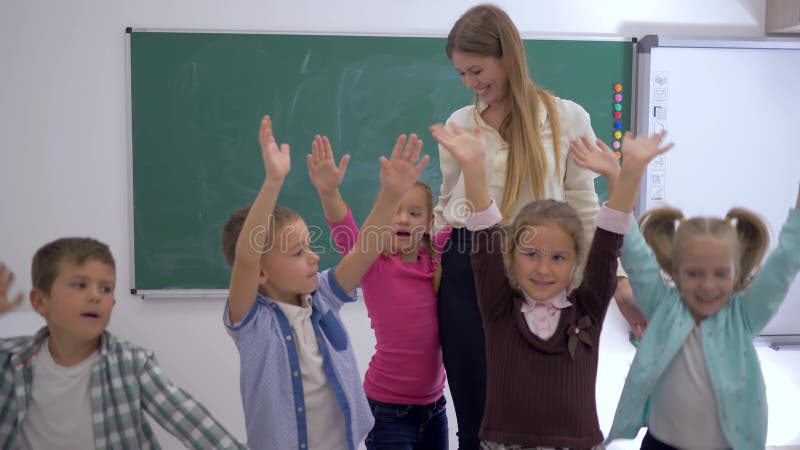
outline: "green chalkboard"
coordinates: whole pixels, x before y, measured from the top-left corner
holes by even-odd
[[[316,193],[307,175],[305,157],[315,134],[329,135],[337,157],[350,152],[352,158],[342,190],[358,222],[366,217],[377,191],[378,156],[388,153],[399,133],[418,132],[426,143],[422,150],[433,158],[422,177],[437,194],[441,183],[436,146],[427,129],[430,124],[446,120],[451,112],[472,102],[472,93],[465,88],[445,54],[443,38],[162,32],[130,31],[132,129],[134,290],[197,289],[227,289],[229,270],[220,250],[219,231],[231,211],[252,201],[264,178],[256,132],[262,115],[271,114],[278,141],[291,144],[293,169],[278,202],[299,211],[311,228],[322,268],[332,266],[340,259],[332,249]],[[557,95],[577,102],[590,112],[595,134],[610,142],[613,138],[613,84],[623,83],[623,125],[629,127],[632,45],[631,41],[527,40],[525,45],[534,80]],[[598,194],[606,196],[604,183],[598,181]]]

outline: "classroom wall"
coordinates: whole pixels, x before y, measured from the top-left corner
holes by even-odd
[[[210,300],[141,301],[129,294],[131,214],[129,202],[125,26],[156,28],[445,35],[454,21],[473,1],[449,0],[297,1],[143,0],[128,2],[101,0],[3,1],[0,16],[0,258],[18,274],[15,289],[30,290],[30,256],[44,242],[66,235],[89,235],[109,243],[117,260],[117,302],[109,329],[122,337],[155,350],[164,369],[173,380],[193,393],[237,435],[245,437],[238,386],[238,357],[221,324],[222,301]],[[508,11],[525,36],[558,34],[608,34],[629,37],[652,33],[755,38],[764,34],[764,2],[760,0],[677,0],[657,2],[645,0],[594,1],[590,0],[522,0],[496,2]],[[0,337],[33,333],[43,322],[27,307],[0,318]],[[365,315],[351,338],[360,345],[362,371],[366,366],[372,340]],[[181,447],[159,429],[165,449]],[[259,117],[253,117],[253,150],[257,152],[256,131]]]

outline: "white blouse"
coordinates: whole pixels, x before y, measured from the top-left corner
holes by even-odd
[[[595,225],[594,219],[599,209],[598,198],[594,189],[594,180],[599,174],[575,165],[568,156],[570,140],[586,135],[593,143],[596,138],[591,126],[589,114],[575,102],[555,97],[561,127],[561,171],[555,174],[555,166],[552,133],[546,110],[542,104],[539,109],[539,124],[548,162],[548,176],[544,182],[545,198],[566,201],[576,209],[583,225],[587,241],[593,236]],[[469,132],[480,126],[487,144],[486,164],[489,181],[490,196],[499,204],[502,200],[505,187],[505,175],[509,145],[496,130],[484,122],[479,114],[488,106],[480,102],[477,110],[474,105],[464,107],[454,112],[446,122],[455,124]],[[434,209],[436,227],[449,225],[456,228],[464,227],[471,210],[466,205],[464,179],[459,163],[440,144],[439,149],[440,166],[443,177],[438,204]],[[514,217],[522,207],[534,199],[527,185],[520,193],[518,201],[513,210]]]

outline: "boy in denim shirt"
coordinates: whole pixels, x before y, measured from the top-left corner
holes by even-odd
[[[422,143],[415,135],[399,137],[390,159],[381,157],[381,189],[375,204],[362,229],[373,231],[360,234],[352,252],[344,256],[338,267],[318,272],[318,257],[309,247],[309,231],[303,219],[288,208],[276,206],[277,197],[290,167],[289,145],[278,146],[273,135],[271,119],[266,115],[262,120],[259,135],[266,175],[263,185],[253,204],[232,214],[222,233],[223,251],[232,268],[228,303],[224,315],[224,322],[240,353],[240,381],[249,445],[255,449],[287,449],[354,450],[375,423],[363,391],[353,351],[339,316],[342,303],[356,300],[353,291],[360,279],[384,248],[386,242],[379,233],[390,225],[401,197],[413,186],[428,160],[427,156],[418,161]]]

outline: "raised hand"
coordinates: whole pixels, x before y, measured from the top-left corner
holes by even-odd
[[[570,156],[573,162],[579,166],[593,171],[599,173],[607,178],[616,177],[620,169],[619,161],[614,153],[602,140],[598,139],[593,143],[585,136],[581,136],[580,140],[572,140],[569,145],[570,151]]]
[[[291,165],[289,145],[284,143],[279,146],[276,142],[273,132],[271,118],[266,114],[262,120],[259,131],[259,140],[262,150],[262,156],[264,163],[267,177],[273,179],[282,181],[289,172]]]
[[[675,144],[671,143],[662,146],[662,141],[666,135],[666,131],[662,131],[649,137],[634,137],[632,133],[626,132],[623,138],[622,144],[623,160],[623,167],[642,170],[645,168],[654,157],[664,153],[672,148]]]
[[[23,297],[23,293],[21,292],[16,295],[13,299],[9,301],[8,292],[14,280],[14,275],[4,264],[0,262],[0,315],[16,307],[22,303]]]
[[[380,175],[381,188],[386,192],[398,198],[405,194],[414,184],[422,171],[428,163],[430,157],[426,155],[419,159],[423,143],[416,134],[411,134],[408,140],[405,135],[400,135],[397,140],[389,159],[382,156],[380,160],[381,169]]]
[[[330,142],[328,137],[316,135],[312,144],[312,154],[307,155],[307,161],[309,176],[312,182],[320,194],[326,194],[331,192],[339,187],[345,174],[350,159],[350,155],[345,155],[341,158],[340,165],[336,165]]]
[[[474,134],[469,133],[453,123],[445,127],[441,124],[436,124],[429,127],[433,136],[457,161],[462,168],[466,168],[479,164],[483,164],[485,158],[486,146],[482,136],[480,126],[476,127]]]

